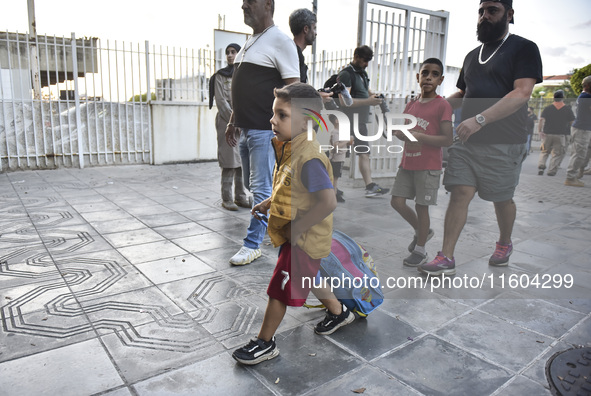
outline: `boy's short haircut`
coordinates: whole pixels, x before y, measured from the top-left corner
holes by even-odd
[[[442,74],[444,73],[444,67],[441,61],[437,58],[429,58],[424,61],[421,64],[420,68],[421,68],[426,64],[434,64],[438,66],[439,66],[440,69]]]
[[[323,107],[322,100],[320,95],[315,88],[308,84],[299,82],[296,82],[280,88],[275,88],[274,93],[276,98],[292,103],[292,99],[298,99],[298,103],[305,103],[306,107],[312,110],[320,112]]]
[[[338,118],[333,114],[329,114],[329,121],[334,125],[337,121],[338,123]]]

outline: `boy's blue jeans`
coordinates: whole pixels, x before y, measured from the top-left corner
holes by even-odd
[[[274,135],[271,130],[242,129],[239,145],[239,149],[241,158],[244,183],[246,188],[251,191],[255,205],[270,197],[272,192],[272,175],[275,162],[275,156],[271,140]],[[252,249],[258,249],[263,239],[266,232],[266,227],[252,215],[244,242],[244,246]]]

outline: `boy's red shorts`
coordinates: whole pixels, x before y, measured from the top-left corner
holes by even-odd
[[[310,291],[310,287],[320,268],[320,259],[313,259],[309,257],[307,253],[297,246],[293,246],[288,242],[280,247],[278,260],[272,277],[268,287],[267,294],[272,298],[280,301],[289,306],[299,307],[303,306]],[[306,279],[302,283],[302,278]]]

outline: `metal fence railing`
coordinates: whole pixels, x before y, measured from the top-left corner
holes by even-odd
[[[0,36],[0,171],[19,169],[42,169],[62,167],[78,167],[117,164],[151,163],[152,143],[149,101],[164,101],[204,103],[208,96],[207,81],[212,72],[213,58],[210,50],[189,51],[176,48],[151,46],[147,41],[144,45],[90,38],[39,36],[34,39],[27,34],[2,32]]]
[[[187,103],[204,106],[208,100],[208,82],[215,69],[214,51],[206,49],[193,50],[174,47],[87,38],[44,36],[31,37],[23,33],[0,32],[0,173],[7,170],[153,163],[154,156],[150,103]],[[373,91],[386,94],[389,100],[403,98],[409,93],[417,64],[436,51],[443,59],[445,55],[446,13],[424,14],[424,10],[398,5],[382,0],[368,0],[364,3],[367,10],[362,16],[363,40],[374,49],[375,55],[368,68]],[[316,60],[308,60],[311,83],[319,89],[332,74],[337,73],[353,59],[353,48],[341,51],[319,51]]]

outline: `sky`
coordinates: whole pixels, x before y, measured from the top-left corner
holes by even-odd
[[[103,0],[99,1],[77,0],[36,0],[35,5],[37,33],[69,37],[73,31],[77,37],[86,36],[135,43],[142,43],[147,40],[152,44],[175,47],[200,49],[213,46],[213,29],[218,28],[218,15],[225,16],[225,30],[250,33],[251,29],[244,24],[241,8],[242,0]],[[560,75],[591,63],[591,0],[564,0],[560,2],[548,0],[514,0],[516,25],[511,25],[510,32],[532,40],[539,46],[542,56],[545,75]],[[399,0],[395,3],[431,10],[444,10],[450,12],[447,53],[447,65],[461,67],[465,54],[479,45],[476,39],[478,0]],[[344,50],[356,47],[358,6],[359,0],[318,0],[318,50]],[[24,33],[28,31],[27,0],[0,0],[0,30]],[[276,0],[275,23],[289,35],[288,16],[295,8],[312,8],[312,0]]]

